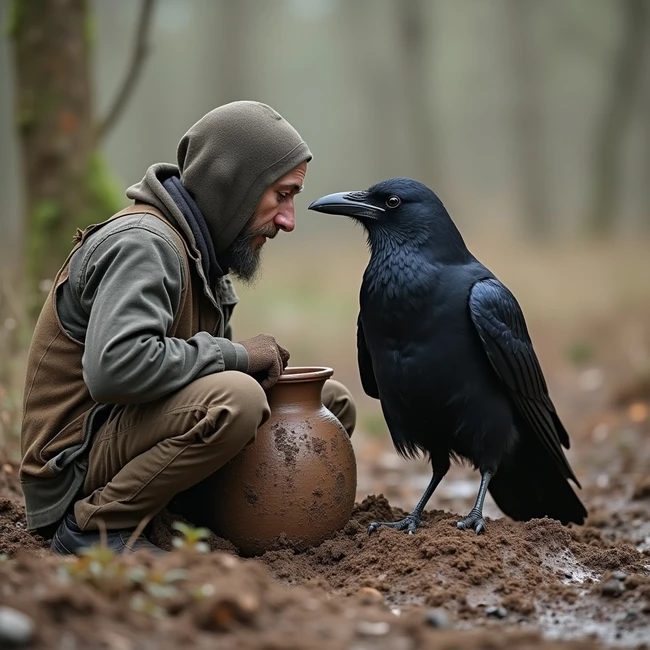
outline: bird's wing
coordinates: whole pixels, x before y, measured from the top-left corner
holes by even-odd
[[[488,357],[497,374],[507,387],[518,411],[543,444],[567,474],[577,482],[567,462],[560,445],[568,449],[570,444],[567,432],[561,424],[549,395],[545,379],[529,335],[522,311],[513,294],[496,279],[478,280],[472,287],[469,296],[470,314]]]
[[[368,349],[362,325],[361,313],[359,313],[357,320],[357,351],[359,372],[362,386],[366,394],[374,398],[379,399],[379,393],[373,369],[372,362]]]

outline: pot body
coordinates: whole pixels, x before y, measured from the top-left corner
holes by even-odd
[[[356,496],[357,470],[353,448],[348,435],[339,422],[322,403],[321,392],[325,382],[333,373],[332,369],[321,367],[288,367],[274,386],[267,392],[271,413],[269,420],[259,429],[255,440],[222,468],[201,484],[200,513],[193,517],[222,537],[231,541],[243,556],[259,555],[269,549],[278,538],[284,538],[293,548],[302,549],[316,545],[344,526],[350,518]]]

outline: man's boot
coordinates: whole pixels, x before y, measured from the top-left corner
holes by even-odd
[[[64,555],[79,554],[84,548],[101,543],[101,534],[98,530],[83,531],[79,528],[73,514],[67,514],[61,522],[52,539],[50,548],[55,554]],[[147,550],[156,555],[166,554],[167,552],[154,545],[142,534],[128,546],[127,545],[134,530],[106,530],[106,546],[118,554],[122,554],[125,551]]]

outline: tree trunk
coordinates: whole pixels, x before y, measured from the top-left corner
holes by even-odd
[[[414,174],[435,191],[444,194],[443,164],[444,157],[440,135],[440,131],[437,127],[436,112],[429,98],[429,89],[435,86],[434,76],[430,65],[431,57],[426,48],[432,37],[427,27],[428,21],[428,12],[434,10],[434,6],[423,0],[402,0],[394,5],[400,44],[400,55],[402,63],[403,95],[406,104]],[[384,90],[390,92],[390,84]]]
[[[26,206],[26,258],[28,309],[33,316],[40,305],[39,292],[46,291],[69,251],[76,229],[107,218],[120,208],[123,200],[111,180],[99,151],[98,139],[110,130],[128,99],[146,52],[146,41],[154,0],[144,0],[133,57],[123,84],[107,120],[101,122],[94,117],[91,63],[91,15],[87,0],[13,0],[8,32],[13,44],[16,91],[15,116],[21,150]]]
[[[365,177],[375,182],[395,175],[397,169],[403,168],[404,150],[411,147],[401,147],[403,106],[399,91],[393,91],[386,80],[397,77],[401,67],[390,59],[394,58],[392,47],[381,38],[373,37],[359,43],[360,34],[384,33],[384,23],[392,21],[393,16],[385,11],[373,12],[374,0],[357,0],[339,8],[336,19],[344,30],[340,45],[346,48],[344,84],[350,87],[349,93],[358,93],[357,103],[364,117],[360,121],[363,131],[361,138],[363,142]],[[347,97],[346,102],[354,101]]]
[[[650,176],[650,55],[650,10],[645,17],[646,22],[644,52],[641,76],[643,80],[642,98],[639,106],[642,128],[641,132],[642,144],[642,156],[641,167],[643,175],[642,179],[641,212],[641,233],[650,234],[650,184],[648,180]]]
[[[650,3],[646,0],[621,0],[615,5],[621,9],[623,20],[619,50],[612,69],[610,86],[601,117],[596,130],[592,172],[591,176],[593,187],[586,221],[588,230],[598,236],[610,234],[614,228],[620,189],[620,160],[625,132],[629,125],[643,81],[644,60],[643,53],[650,10]]]
[[[220,64],[221,81],[219,89],[222,103],[250,99],[249,93],[250,87],[247,73],[248,67],[246,60],[250,50],[249,37],[254,18],[254,8],[249,0],[221,0],[219,10],[221,28],[215,49],[217,60]]]
[[[650,125],[647,120],[647,116],[650,115],[650,80],[646,80],[646,85],[645,96],[643,105],[644,111],[644,129],[643,133],[644,143],[644,161],[645,181],[643,191],[641,206],[642,221],[641,228],[645,234],[650,234],[650,183],[646,180],[650,178]],[[650,62],[650,55],[648,59]],[[650,71],[650,64],[648,68]]]
[[[507,50],[511,79],[513,107],[513,130],[516,166],[515,176],[518,180],[522,215],[527,233],[536,238],[548,239],[550,232],[550,225],[548,221],[548,200],[545,168],[542,145],[543,141],[541,113],[543,97],[543,93],[539,92],[539,67],[533,39],[533,17],[531,13],[536,9],[532,0],[509,0],[507,6],[507,17],[510,34]]]

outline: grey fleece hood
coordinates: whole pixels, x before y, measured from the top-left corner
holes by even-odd
[[[159,181],[173,174],[180,176],[182,184],[194,200],[205,218],[217,255],[223,252],[247,223],[262,195],[267,188],[298,165],[312,159],[311,152],[297,131],[278,113],[268,105],[253,101],[236,101],[213,109],[193,125],[180,140],[177,150],[177,166],[161,163],[150,166],[142,181],[128,188],[125,194],[128,198],[164,207],[178,221],[179,213]]]

